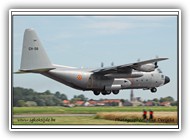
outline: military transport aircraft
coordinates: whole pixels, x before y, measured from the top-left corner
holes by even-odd
[[[59,82],[76,89],[85,91],[89,90],[93,91],[95,95],[99,95],[101,93],[104,95],[108,95],[112,92],[114,94],[118,94],[120,90],[125,89],[148,89],[152,92],[156,92],[158,87],[162,86],[170,82],[170,80],[168,76],[163,75],[161,71],[158,67],[157,62],[168,59],[169,58],[157,58],[123,65],[106,67],[96,69],[74,68],[76,67],[63,66],[52,64],[47,55],[36,33],[33,29],[26,29],[24,35],[22,53],[21,63],[19,71],[15,73],[36,73],[41,74]]]

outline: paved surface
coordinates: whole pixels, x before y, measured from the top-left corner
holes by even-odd
[[[14,118],[27,117],[54,117],[69,116],[94,116],[97,114],[21,114],[17,115],[13,115]]]

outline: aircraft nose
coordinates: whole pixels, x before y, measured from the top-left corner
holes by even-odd
[[[165,80],[164,84],[166,84],[170,82],[170,78],[167,76],[165,76]]]

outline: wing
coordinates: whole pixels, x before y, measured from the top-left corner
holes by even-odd
[[[116,66],[109,67],[98,69],[91,71],[95,74],[98,74],[103,75],[113,73],[122,73],[131,74],[132,70],[135,69],[140,66],[143,65],[156,62],[168,59],[169,58],[155,58],[157,59],[152,59],[144,61],[137,62],[135,63],[127,64]]]

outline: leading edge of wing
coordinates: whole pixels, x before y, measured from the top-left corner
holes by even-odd
[[[138,62],[134,63],[127,64],[116,66],[108,67],[97,69],[90,71],[93,72],[95,74],[101,74],[105,75],[104,74],[120,72],[124,72],[129,74],[130,72],[131,74],[132,69],[135,69],[132,67],[136,67],[142,65],[156,62],[166,60],[169,58],[154,58],[156,59],[152,59]]]
[[[134,65],[136,66],[137,65],[142,65],[156,62],[166,60],[169,58],[154,58],[156,59],[152,59],[138,62],[134,63],[131,64]]]

